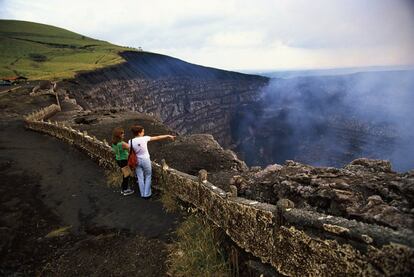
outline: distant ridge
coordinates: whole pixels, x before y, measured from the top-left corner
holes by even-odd
[[[242,71],[249,74],[257,74],[271,78],[292,78],[296,77],[317,76],[329,76],[346,75],[358,73],[369,72],[392,71],[414,70],[414,65],[403,65],[399,66],[379,66],[357,67],[340,68],[322,69],[317,69],[295,70],[268,70],[246,71]]]
[[[193,64],[176,58],[161,54],[146,52],[137,52],[125,51],[120,54],[128,63],[127,65],[131,71],[133,71],[135,75],[144,78],[153,79],[170,77],[212,79],[234,79],[245,80],[251,78],[258,79],[256,78],[267,79],[266,77],[225,70]]]

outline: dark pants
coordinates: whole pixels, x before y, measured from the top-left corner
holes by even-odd
[[[127,177],[123,177],[122,185],[121,186],[121,190],[124,191],[128,189],[128,186],[129,176]],[[127,166],[128,162],[127,160],[118,160],[116,161],[119,167],[122,168],[122,167]]]

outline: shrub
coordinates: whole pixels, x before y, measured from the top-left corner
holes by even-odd
[[[168,274],[171,276],[230,276],[230,267],[226,259],[220,243],[221,239],[219,229],[198,215],[191,215],[177,228],[177,241],[170,246],[170,253],[167,261],[168,265]]]
[[[47,60],[47,56],[41,54],[31,53],[30,52],[29,57],[30,59],[36,62],[45,62]]]

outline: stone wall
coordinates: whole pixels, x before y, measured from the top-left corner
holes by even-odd
[[[86,131],[85,132],[81,132],[70,127],[64,125],[57,122],[33,121],[26,121],[26,127],[29,129],[40,132],[45,133],[51,136],[55,137],[75,146],[88,154],[91,158],[95,160],[101,165],[109,169],[118,168],[114,161],[113,154],[110,147],[107,142],[100,141],[95,137],[88,135]]]
[[[223,229],[234,242],[247,251],[258,257],[265,263],[269,263],[281,273],[290,276],[345,276],[371,276],[408,275],[414,271],[414,234],[408,230],[398,231],[373,224],[367,224],[334,216],[276,205],[272,205],[237,197],[224,191],[205,180],[170,168],[166,165],[153,164],[153,175],[162,190],[167,190],[181,200],[191,204],[202,212],[213,222]],[[116,168],[110,146],[88,135],[61,124],[41,121],[41,115],[46,116],[57,111],[56,104],[25,118],[27,128],[51,135],[80,148],[106,168]]]
[[[41,120],[45,120],[51,117],[55,114],[61,111],[60,105],[56,104],[53,104],[49,106],[32,113],[29,114],[24,117],[24,119],[28,122],[36,122]]]

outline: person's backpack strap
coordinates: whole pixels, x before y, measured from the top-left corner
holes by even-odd
[[[135,153],[135,150],[133,149],[132,140],[132,138],[129,143],[130,145],[129,153],[130,155],[132,151],[133,152]]]

